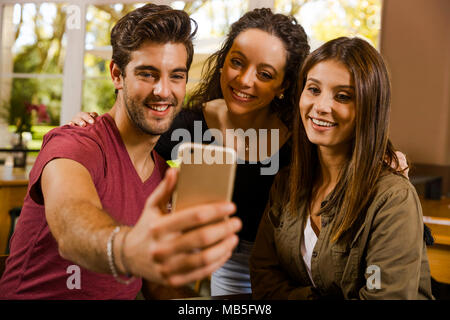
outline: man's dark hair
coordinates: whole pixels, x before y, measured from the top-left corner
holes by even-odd
[[[197,29],[197,24],[186,12],[179,10],[175,10],[168,6],[164,5],[147,4],[127,14],[118,21],[111,31],[112,59],[118,66],[125,77],[125,69],[131,58],[131,53],[139,48],[144,42],[149,41],[160,44],[171,43],[181,43],[185,46],[188,56],[186,64],[187,69],[189,70],[193,57],[193,46],[192,41]],[[194,26],[192,33],[191,22]]]

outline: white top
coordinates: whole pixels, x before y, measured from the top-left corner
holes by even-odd
[[[301,245],[301,253],[307,269],[308,274],[314,287],[315,287],[314,280],[313,282],[311,271],[311,263],[312,253],[314,250],[315,245],[318,239],[318,238],[311,226],[311,220],[310,216],[308,216],[306,226],[304,232],[304,237],[302,238]]]

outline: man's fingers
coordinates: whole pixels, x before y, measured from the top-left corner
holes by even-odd
[[[193,270],[192,272],[183,274],[184,273],[175,274],[167,278],[167,284],[171,286],[176,287],[186,285],[195,281],[203,279],[207,277],[219,268],[229,259],[229,255],[225,255],[220,260],[201,268]]]
[[[77,115],[80,117],[80,121],[83,121],[87,123],[93,124],[95,122],[94,118],[98,115],[94,112],[81,112]]]
[[[405,154],[399,151],[395,151],[395,153],[399,161],[399,162],[401,169],[405,169],[407,166],[407,160]]]
[[[84,111],[80,112],[68,123],[71,126],[82,126],[82,127],[86,126],[86,122],[87,123],[93,124],[95,122],[95,118],[99,116],[98,115],[96,112],[82,112]]]
[[[405,154],[399,151],[395,151],[399,164],[400,168],[393,168],[399,171],[402,171],[402,174],[406,176],[408,179],[408,175],[409,169],[408,162]],[[391,165],[392,167],[392,164]]]
[[[234,204],[230,202],[222,202],[220,203],[209,204],[197,206],[179,211],[166,216],[164,220],[160,220],[157,225],[152,225],[152,232],[157,237],[168,232],[184,232],[194,228],[221,220],[235,212],[236,208]]]
[[[189,253],[176,254],[161,265],[161,271],[164,277],[168,277],[170,275],[178,273],[189,273],[196,269],[199,269],[212,264],[220,260],[225,256],[230,257],[232,251],[238,243],[239,239],[236,235],[231,235],[220,242],[202,250],[192,251]]]
[[[168,241],[161,242],[157,249],[152,253],[156,261],[163,261],[178,253],[187,252],[192,252],[192,250],[206,248],[218,242],[231,236],[242,228],[242,224],[239,218],[235,217],[209,225],[200,228],[194,229]]]
[[[174,192],[178,177],[178,169],[173,168],[169,168],[166,172],[167,180],[168,178],[168,183],[165,196],[160,203],[160,207],[162,210],[167,212],[167,206],[168,204],[171,200],[173,193]]]

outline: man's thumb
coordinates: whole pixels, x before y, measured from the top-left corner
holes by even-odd
[[[165,175],[163,179],[148,198],[145,205],[146,209],[154,208],[156,207],[163,212],[165,212],[167,208],[167,204],[168,204],[170,200],[177,181],[177,169],[171,168],[166,170]]]

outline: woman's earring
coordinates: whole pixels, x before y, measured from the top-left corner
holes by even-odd
[[[220,75],[222,73],[222,69],[224,68],[220,68],[219,71]]]
[[[284,94],[282,92],[278,97],[280,100],[284,98]]]

